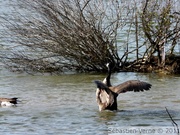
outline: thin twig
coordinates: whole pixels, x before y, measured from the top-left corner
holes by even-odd
[[[174,129],[176,125],[177,134],[179,135],[179,129],[178,125],[173,119],[167,108],[165,106],[166,111],[168,114],[172,122],[172,124],[174,127]]]

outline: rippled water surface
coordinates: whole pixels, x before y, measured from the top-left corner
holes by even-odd
[[[78,74],[68,75],[50,76],[46,75],[42,76],[35,76],[20,74],[16,74],[1,70],[0,73],[0,93],[1,97],[18,97],[21,102],[15,107],[0,107],[0,133],[4,135],[39,135],[54,134],[52,135],[65,134],[88,135],[96,134],[100,134],[104,135],[109,133],[109,127],[140,126],[158,126],[162,127],[167,126],[172,126],[171,121],[164,107],[167,107],[176,123],[180,125],[180,76],[162,76],[154,74],[128,73],[116,73],[112,75],[112,83],[115,85],[121,82],[132,79],[138,79],[149,82],[153,85],[152,89],[149,91],[138,93],[130,92],[119,95],[118,100],[118,107],[120,111],[116,112],[105,111],[103,112],[99,112],[95,99],[95,93],[96,87],[92,80],[102,80],[105,76],[105,74]]]

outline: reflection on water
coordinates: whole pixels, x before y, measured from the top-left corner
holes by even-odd
[[[164,107],[167,107],[175,121],[180,125],[180,113],[179,115],[180,107],[180,97],[179,93],[180,83],[180,76],[159,76],[155,74],[127,73],[116,73],[112,75],[112,83],[115,85],[120,82],[132,79],[138,79],[152,83],[153,85],[152,89],[149,91],[138,93],[129,92],[119,95],[118,100],[118,105],[119,111],[115,112],[108,111],[100,112],[98,111],[98,107],[95,100],[95,84],[93,84],[93,80],[102,80],[105,75],[103,74],[77,74],[71,75],[47,76],[34,76],[19,74],[15,74],[0,70],[0,91],[2,97],[18,97],[20,101],[21,101],[17,107],[1,107],[0,110],[1,125],[0,132],[5,135],[18,135],[26,133],[28,135],[37,134],[90,134],[88,135],[97,134],[107,134],[109,126],[119,127],[126,126],[171,126],[172,124],[170,119]]]

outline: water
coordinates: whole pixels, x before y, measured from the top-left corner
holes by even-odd
[[[15,74],[1,69],[0,74],[0,92],[1,97],[18,97],[20,101],[17,107],[0,107],[0,115],[1,121],[0,132],[4,135],[37,135],[41,134],[45,135],[70,134],[84,135],[85,134],[90,135],[95,134],[100,135],[109,134],[109,127],[118,128],[126,126],[135,127],[161,127],[172,126],[171,121],[165,109],[166,106],[174,119],[180,126],[180,97],[179,93],[180,89],[180,76],[161,76],[154,74],[128,73],[116,73],[112,75],[112,83],[117,84],[120,82],[132,79],[138,79],[152,83],[153,85],[152,89],[149,91],[138,93],[131,92],[122,94],[118,97],[118,107],[120,111],[116,112],[105,111],[103,112],[99,112],[95,99],[95,84],[91,81],[96,80],[102,80],[105,76],[105,74],[79,74],[67,75],[51,76],[47,75],[41,76],[34,76],[23,74]]]

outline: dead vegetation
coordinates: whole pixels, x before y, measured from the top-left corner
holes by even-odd
[[[180,30],[179,23],[179,12],[173,7],[179,2],[175,3],[169,1],[155,1],[135,2],[131,4],[125,2],[96,0],[59,0],[55,1],[47,0],[19,0],[16,6],[14,1],[9,3],[12,8],[12,12],[7,14],[2,14],[0,18],[3,20],[1,24],[3,28],[0,32],[0,38],[2,41],[2,48],[6,51],[1,51],[0,57],[2,62],[12,71],[24,71],[30,73],[40,72],[42,73],[47,72],[57,74],[66,71],[72,71],[87,72],[91,71],[100,72],[106,71],[106,66],[104,65],[108,62],[114,63],[114,71],[120,71],[122,70],[129,71],[150,72],[157,69],[167,69],[167,65],[171,67],[170,73],[180,73],[178,56],[174,55],[174,49],[178,43]],[[124,40],[119,37],[124,28],[126,31],[126,41],[120,42],[117,40]],[[132,53],[135,57],[133,59],[129,58]],[[168,45],[169,46],[168,50],[163,49]],[[175,56],[171,59],[167,56]],[[134,36],[132,41],[131,39],[133,34]]]

